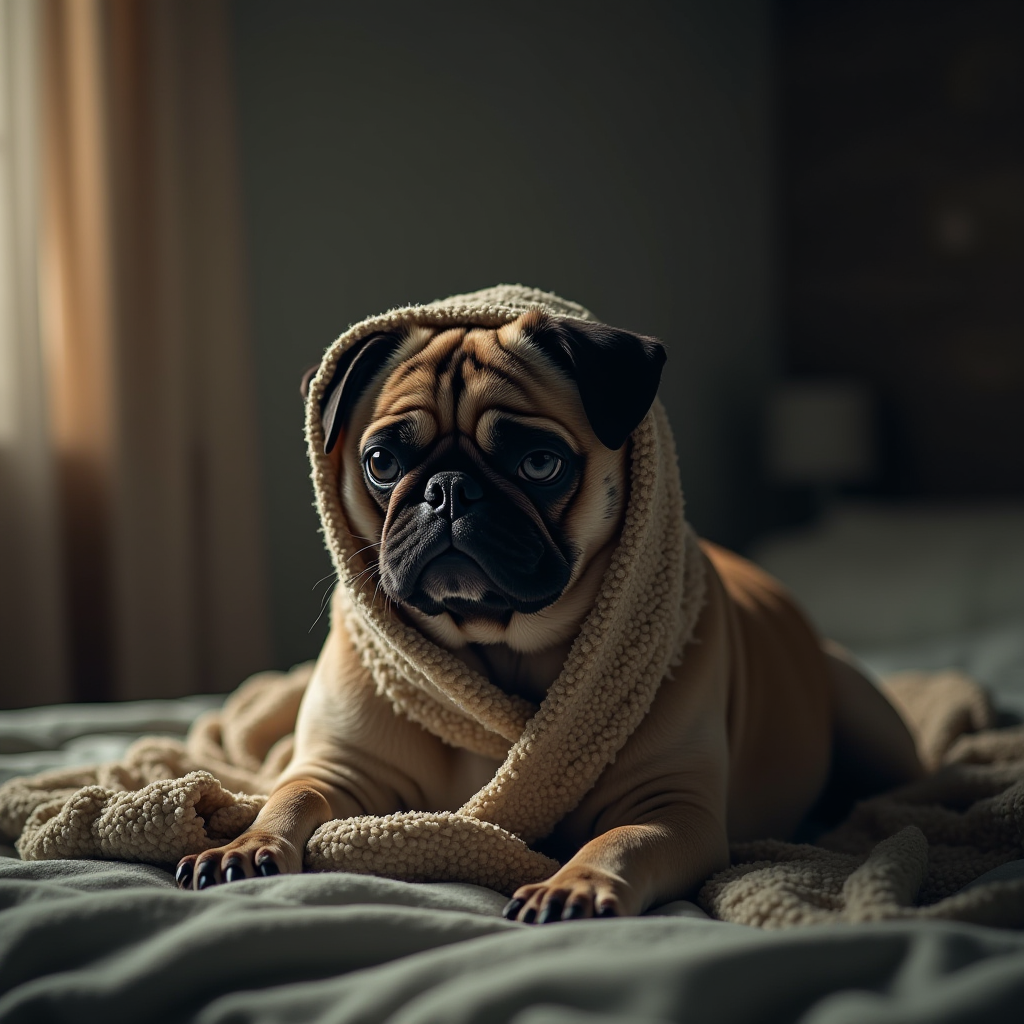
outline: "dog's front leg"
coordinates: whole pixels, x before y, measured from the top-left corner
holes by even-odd
[[[333,819],[362,813],[355,800],[343,791],[321,781],[299,777],[283,783],[272,794],[252,825],[234,840],[224,846],[182,858],[174,876],[180,888],[202,889],[211,885],[264,875],[301,872],[305,845],[319,826]]]
[[[717,817],[701,808],[680,808],[652,822],[614,827],[583,846],[560,870],[544,882],[520,887],[503,911],[505,917],[527,923],[547,923],[560,920],[637,915],[652,906],[687,896],[712,873],[728,866],[728,845],[725,829]]]

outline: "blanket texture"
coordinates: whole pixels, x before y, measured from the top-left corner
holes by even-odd
[[[378,872],[396,877],[480,881],[504,891],[549,876],[555,863],[528,848],[577,806],[647,713],[666,674],[680,662],[704,602],[704,562],[695,536],[686,524],[673,438],[664,410],[658,401],[630,437],[628,500],[621,537],[598,594],[560,672],[540,705],[509,695],[384,608],[361,580],[363,539],[353,535],[343,506],[334,462],[325,454],[320,407],[342,353],[369,335],[421,326],[471,325],[495,328],[538,308],[563,317],[594,319],[585,308],[538,290],[506,285],[417,307],[395,310],[353,326],[327,350],[308,395],[306,428],[314,488],[325,539],[339,577],[339,593],[331,613],[340,617],[378,691],[396,710],[449,744],[503,760],[494,777],[458,811],[438,815],[412,812],[359,820],[358,832],[347,821],[324,833],[321,839],[334,865],[347,868],[354,856]]]
[[[353,326],[327,350],[307,397],[307,435],[314,487],[325,539],[338,574],[340,588],[331,612],[343,622],[379,692],[399,712],[450,744],[503,761],[492,779],[459,810],[441,813],[411,812],[333,822],[319,830],[309,856],[310,866],[374,872],[406,879],[474,881],[504,891],[548,877],[556,863],[529,848],[580,803],[647,713],[663,678],[681,661],[704,602],[704,559],[685,519],[673,439],[664,409],[656,402],[629,441],[629,495],[621,536],[598,594],[560,672],[540,706],[504,692],[391,613],[363,586],[362,539],[354,537],[347,521],[333,461],[325,455],[320,408],[343,352],[372,334],[421,326],[501,326],[536,308],[564,317],[591,319],[587,310],[550,294],[517,286],[501,286],[423,306],[395,310]],[[244,817],[242,805],[227,808],[211,777],[189,776],[157,803],[149,798],[125,814],[154,857],[184,819],[209,816],[218,837]],[[265,770],[231,745],[226,733],[224,754],[196,758],[224,783],[251,794],[270,787],[274,771],[286,762],[286,747],[276,748]],[[100,791],[85,788],[57,810],[56,830],[76,832],[75,824],[104,803]],[[111,855],[125,829],[104,805],[95,827],[106,855]],[[141,747],[134,755],[159,760],[165,755]],[[192,800],[191,817],[178,804]]]
[[[506,693],[390,614],[360,590],[359,548],[345,517],[333,464],[325,454],[319,406],[342,352],[363,338],[415,324],[499,326],[536,307],[564,316],[590,318],[583,308],[536,290],[504,286],[424,306],[399,309],[355,325],[329,348],[311,385],[307,409],[307,435],[317,504],[342,593],[334,604],[380,694],[401,713],[450,744],[503,760],[493,779],[456,812],[414,812],[331,821],[317,830],[306,848],[306,866],[314,870],[343,870],[420,881],[471,881],[505,893],[548,876],[557,865],[530,847],[578,804],[647,713],[661,681],[682,659],[704,600],[703,563],[695,537],[686,524],[671,432],[663,408],[657,402],[630,440],[630,494],[620,541],[598,595],[560,674],[539,707]],[[738,865],[707,883],[700,900],[717,917],[763,925],[808,923],[838,916],[856,919],[920,912],[1024,925],[1024,891],[1015,883],[949,896],[986,869],[1021,856],[1021,795],[1024,773],[1024,737],[1002,733],[966,746],[952,737],[987,724],[979,691],[966,681],[947,677],[897,689],[927,759],[951,763],[919,786],[860,806],[847,823],[815,848],[760,842],[736,849]],[[231,698],[223,711],[199,719],[184,745],[171,740],[141,739],[117,765],[13,781],[0,790],[0,830],[15,838],[22,858],[105,857],[172,865],[183,855],[220,845],[249,826],[290,755],[290,734],[310,669],[305,666],[284,677],[256,676]],[[964,766],[962,749],[981,764]]]
[[[839,827],[812,846],[769,841],[733,845],[733,866],[707,881],[698,899],[704,909],[718,919],[771,928],[817,923],[905,918],[946,918],[1010,927],[1024,926],[1024,881],[995,882],[963,889],[983,873],[1024,855],[1024,727],[993,729],[991,708],[979,686],[957,672],[904,673],[885,680],[886,693],[901,709],[933,774],[921,781],[861,803]],[[264,673],[250,679],[218,710],[199,717],[186,740],[152,737],[136,741],[121,762],[90,769],[53,771],[0,786],[0,833],[14,840],[23,860],[86,857],[146,862],[170,867],[184,854],[217,845],[248,827],[266,798],[230,792],[266,790],[287,759],[298,702],[312,672],[309,664],[285,674]],[[504,882],[507,869],[462,863],[451,854],[465,843],[450,814],[434,814],[405,823],[398,843],[421,857],[420,868],[399,875],[407,880],[466,879],[506,893],[521,881]],[[306,868],[382,875],[376,855],[396,838],[370,819],[351,819],[322,826],[306,846]],[[536,870],[532,852],[508,841],[509,858],[519,856],[522,871]]]
[[[710,879],[699,894],[699,903],[712,917],[768,928],[839,921],[863,921],[913,917],[962,920],[1002,927],[1024,927],[1024,880],[969,885],[979,876],[1005,863],[1024,857],[1024,726],[992,728],[995,716],[983,691],[972,680],[955,670],[938,673],[905,672],[884,679],[883,689],[909,725],[930,776],[855,805],[844,822],[809,846],[769,840],[732,845],[733,866]]]

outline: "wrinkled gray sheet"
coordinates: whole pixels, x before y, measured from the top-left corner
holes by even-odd
[[[176,700],[155,700],[102,704],[55,705],[0,712],[0,783],[18,775],[27,775],[54,768],[93,764],[118,759],[134,739],[144,735],[165,735],[183,738],[194,719],[203,711],[222,706],[225,696],[200,695]]]
[[[201,892],[178,892],[168,872],[147,866],[87,861],[28,863],[0,856],[0,1024],[54,1022],[248,1024],[374,1022],[515,1022],[519,1024],[615,1024],[680,1021],[722,1024],[797,1021],[831,1024],[1018,1021],[1024,1018],[1024,934],[971,926],[931,922],[829,927],[772,933],[711,921],[691,904],[679,902],[639,920],[572,922],[536,927],[505,922],[499,915],[504,898],[480,887],[448,884],[419,885],[341,874],[308,875],[249,880]],[[195,714],[218,703],[217,697],[117,705],[45,708],[0,713],[0,777],[119,756],[137,734],[183,735]]]
[[[1024,988],[1024,934],[940,923],[833,927],[771,933],[689,917],[573,922],[541,927],[512,924],[497,917],[501,896],[469,885],[417,885],[338,874],[252,880],[197,893],[179,893],[166,873],[150,867],[90,862],[0,863],[0,1022],[59,1022],[247,1024],[278,1022],[515,1022],[521,1024],[706,1021],[717,1024],[798,1021],[827,1023],[1020,1021]]]

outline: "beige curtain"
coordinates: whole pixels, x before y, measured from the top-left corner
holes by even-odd
[[[234,150],[227,18],[224,0],[44,0],[38,6],[40,163],[38,293],[57,537],[59,592],[53,598],[64,623],[65,697],[130,699],[229,689],[270,659],[264,545],[260,509],[253,373],[246,332],[238,174]],[[36,702],[30,678],[6,694],[9,703]],[[21,643],[29,663],[46,638],[38,628]]]
[[[38,207],[38,9],[34,0],[0,0],[0,706],[62,701],[71,698],[63,600],[56,487],[39,332],[37,267],[39,226]]]

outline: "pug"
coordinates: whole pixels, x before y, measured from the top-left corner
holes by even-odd
[[[321,412],[324,433],[351,531],[363,546],[358,572],[388,609],[507,692],[539,704],[559,672],[596,597],[621,531],[628,498],[629,437],[655,400],[666,351],[656,339],[534,309],[500,328],[415,326],[373,336],[343,352]],[[842,650],[820,639],[782,587],[746,560],[704,542],[707,597],[682,665],[663,680],[651,709],[595,785],[543,843],[562,866],[548,879],[516,890],[504,916],[528,923],[638,914],[655,905],[691,895],[706,878],[729,864],[729,841],[790,836],[821,795],[834,763],[843,760],[875,789],[911,780],[923,773],[911,737],[896,712]],[[181,860],[176,873],[179,886],[198,889],[261,875],[301,871],[306,842],[329,819],[412,810],[456,810],[494,776],[499,761],[449,745],[401,715],[379,694],[337,614],[299,711],[293,759],[251,827],[231,843]]]

